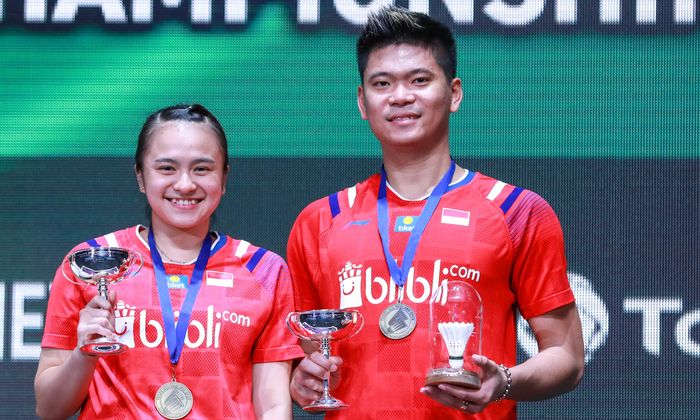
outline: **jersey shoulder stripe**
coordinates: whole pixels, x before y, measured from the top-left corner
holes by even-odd
[[[279,255],[262,247],[258,247],[246,241],[242,240],[236,245],[234,239],[234,256],[238,258],[241,264],[267,293],[270,300],[274,295],[278,280],[288,277],[285,261]]]
[[[504,214],[508,211],[517,197],[522,192],[522,188],[517,187],[502,181],[487,176],[480,173],[477,173],[474,177],[473,182],[470,183],[470,187],[476,190],[484,199],[493,202],[498,208],[499,206]]]
[[[510,209],[518,197],[523,191],[523,189],[519,187],[515,187],[506,198],[500,207],[503,213],[503,214],[507,214]]]
[[[139,228],[139,226],[133,226],[90,239],[84,242],[91,247],[99,247],[103,246],[116,247],[127,248],[128,238],[128,232],[131,230],[137,231]]]
[[[255,269],[262,258],[263,256],[267,251],[265,248],[259,247],[252,255],[249,259],[245,266],[248,271],[252,273]]]
[[[357,196],[357,184],[347,188],[330,195],[328,198],[329,206],[331,213],[333,219],[341,213],[341,197],[344,199],[343,202],[345,208],[352,208],[354,204],[355,200]]]
[[[338,200],[338,196],[339,192],[334,193],[327,197],[329,198],[328,199],[332,218],[335,218],[340,212],[340,208]]]
[[[545,200],[535,192],[519,187],[479,174],[471,186],[500,209],[505,223],[509,232],[514,249],[518,249],[528,227],[533,224],[537,224],[541,226],[551,226],[554,221],[558,222],[553,210]]]

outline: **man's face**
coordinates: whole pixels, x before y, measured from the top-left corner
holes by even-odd
[[[461,81],[458,79],[448,80],[429,49],[423,47],[405,44],[394,44],[375,50],[370,53],[364,75],[364,82],[358,89],[358,105],[362,118],[368,120],[372,130],[384,149],[405,146],[427,146],[448,141],[450,113],[458,110],[462,96]]]

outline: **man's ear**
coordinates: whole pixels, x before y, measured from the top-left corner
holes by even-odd
[[[364,86],[360,85],[357,90],[357,105],[360,112],[361,117],[363,120],[367,120],[368,118],[365,107],[364,100],[364,92],[363,87]]]

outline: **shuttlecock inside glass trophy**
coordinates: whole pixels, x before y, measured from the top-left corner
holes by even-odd
[[[442,283],[433,296],[430,303],[430,311],[431,315],[429,329],[430,351],[430,365],[425,381],[425,385],[435,385],[445,383],[471,388],[479,388],[481,384],[480,375],[480,368],[472,362],[471,355],[481,353],[482,309],[482,301],[477,291],[468,283],[461,281],[448,281]]]

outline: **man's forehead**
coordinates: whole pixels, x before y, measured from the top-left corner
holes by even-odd
[[[405,44],[400,45],[391,45],[374,51],[370,54],[365,71],[365,75],[370,77],[378,73],[402,73],[435,72],[441,70],[431,50],[422,47]]]

